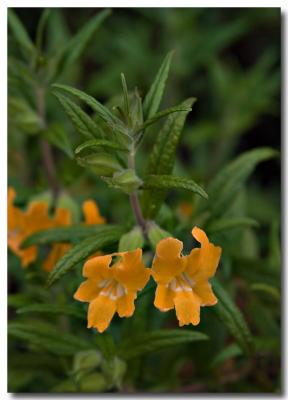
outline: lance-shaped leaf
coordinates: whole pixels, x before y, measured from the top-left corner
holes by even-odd
[[[121,151],[128,151],[128,149],[124,147],[117,143],[115,143],[111,141],[103,139],[93,139],[86,141],[78,146],[75,150],[75,154],[78,154],[84,150],[91,149],[96,149],[103,148]]]
[[[253,171],[257,164],[261,162],[277,156],[279,153],[275,150],[271,148],[264,148],[259,148],[248,151],[242,154],[222,169],[216,176],[208,187],[208,189],[210,200],[210,207],[213,215],[215,216],[225,212],[232,200],[246,180]]]
[[[53,84],[52,86],[54,90],[63,91],[75,96],[81,100],[95,111],[112,129],[127,135],[128,133],[121,120],[114,115],[109,109],[101,104],[101,103],[91,96],[82,91],[72,87],[66,85],[58,84]]]
[[[158,110],[160,105],[165,88],[166,83],[167,79],[173,54],[173,50],[166,55],[166,56],[147,94],[145,97],[143,105],[143,110],[144,118],[147,119],[151,118]]]
[[[52,92],[58,100],[62,106],[65,112],[75,128],[80,134],[86,138],[100,138],[104,136],[103,131],[98,127],[90,116],[85,112],[79,106],[66,96],[56,92]]]
[[[117,225],[93,225],[89,226],[73,225],[74,226],[51,228],[43,231],[39,231],[26,238],[22,244],[20,248],[25,248],[29,247],[33,245],[43,245],[50,244],[56,242],[61,242],[74,243],[84,239],[88,237],[97,235],[98,234],[102,235],[118,229],[122,229]]]
[[[134,338],[130,338],[126,341],[121,344],[119,350],[120,356],[127,360],[136,357],[149,353],[153,353],[158,350],[162,349],[166,347],[170,347],[179,344],[183,344],[196,341],[209,340],[208,336],[203,333],[181,328],[183,329],[161,330],[157,330],[146,333],[141,334]]]
[[[95,15],[91,20],[86,23],[83,28],[76,33],[68,43],[58,57],[57,64],[53,78],[55,79],[58,76],[70,65],[71,65],[80,58],[81,55],[96,31],[101,25],[106,18],[111,14],[111,10],[103,10]]]
[[[150,155],[146,173],[148,175],[160,175],[164,174],[166,175],[171,174],[174,165],[178,143],[189,111],[184,112],[177,112],[169,116],[159,133]],[[165,196],[165,192],[156,191],[152,189],[153,190],[145,190],[143,197],[143,210],[146,217],[151,218],[155,217]],[[182,105],[190,108],[195,103],[196,99],[194,98],[189,98],[182,103]]]
[[[13,35],[19,44],[24,48],[26,53],[27,51],[27,58],[29,59],[34,52],[35,54],[35,47],[32,42],[27,33],[23,25],[17,16],[12,9],[8,9],[8,23]]]
[[[209,199],[207,194],[202,187],[192,180],[187,178],[170,175],[147,175],[143,185],[143,189],[157,189],[161,190],[166,189],[172,189],[172,188],[185,190],[190,191],[197,194],[206,199]]]
[[[177,106],[169,108],[168,108],[157,113],[150,118],[145,121],[141,126],[136,129],[136,134],[142,131],[143,131],[149,126],[155,123],[160,119],[177,112],[184,112],[188,113],[193,109],[188,105],[187,105],[182,104]]]
[[[240,309],[236,305],[233,301],[230,296],[215,277],[212,281],[212,286],[216,296],[219,302],[211,309],[217,314],[229,331],[232,336],[234,337],[245,354],[250,355],[253,350],[253,343],[251,333],[242,313]]]
[[[23,322],[11,322],[8,326],[8,334],[16,338],[37,346],[51,353],[59,355],[71,355],[80,350],[85,350],[91,347],[89,343],[80,338],[69,333],[62,332],[59,335],[59,329],[45,322],[35,321],[27,321]]]
[[[65,274],[74,268],[78,264],[83,262],[97,251],[102,250],[106,246],[117,242],[123,233],[123,229],[115,228],[110,230],[110,232],[103,232],[96,235],[88,238],[81,242],[76,245],[71,249],[59,260],[54,268],[51,272],[48,278],[48,285],[50,286],[58,280]]]
[[[73,316],[77,318],[84,319],[86,319],[86,316],[84,312],[78,307],[73,306],[69,305],[61,305],[53,303],[54,304],[44,303],[39,303],[37,304],[31,304],[17,309],[17,313],[20,314],[34,313],[47,314],[56,314]]]
[[[73,153],[71,143],[69,139],[65,130],[62,125],[57,123],[53,123],[45,129],[42,133],[42,135],[47,141],[63,151],[67,154],[69,158],[73,158]]]
[[[217,219],[207,225],[206,229],[208,233],[212,233],[224,231],[236,228],[243,227],[259,227],[259,223],[255,220],[251,218],[243,217],[231,217],[229,218],[225,218]]]

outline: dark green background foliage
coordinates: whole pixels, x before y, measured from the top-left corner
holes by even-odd
[[[58,185],[66,190],[61,202],[74,210],[74,222],[79,222],[81,201],[88,198],[96,199],[102,213],[112,225],[99,231],[80,229],[31,238],[32,242],[41,243],[40,260],[47,252],[52,241],[69,239],[74,245],[75,260],[61,262],[69,272],[58,280],[64,269],[58,264],[56,274],[50,276],[51,288],[46,286],[47,277],[38,261],[23,271],[17,257],[9,252],[9,392],[100,392],[104,391],[137,392],[209,392],[264,393],[281,391],[280,357],[281,349],[280,195],[280,88],[280,10],[271,8],[245,9],[152,9],[146,8],[101,10],[97,9],[13,9],[9,17],[8,55],[9,97],[8,123],[9,129],[9,184],[17,189],[17,206],[24,207],[30,200],[49,195],[47,177],[42,163],[39,136],[51,143],[56,167]],[[154,290],[150,282],[136,301],[136,314],[130,319],[115,318],[106,333],[101,335],[86,328],[86,306],[73,300],[73,294],[80,283],[83,260],[77,249],[86,247],[86,257],[101,247],[105,252],[115,251],[115,244],[133,225],[134,221],[127,195],[108,186],[92,172],[75,162],[74,150],[89,137],[89,131],[103,127],[84,103],[79,104],[95,122],[80,127],[81,138],[59,103],[67,93],[52,89],[51,84],[65,84],[84,91],[112,110],[122,94],[120,73],[124,72],[130,91],[136,86],[143,100],[166,54],[173,49],[174,53],[160,110],[178,105],[186,98],[198,98],[187,118],[177,149],[173,175],[182,177],[183,181],[165,181],[166,187],[173,188],[166,195],[166,202],[157,214],[149,209],[149,198],[164,182],[156,177],[146,180],[148,162],[155,139],[164,123],[162,119],[147,129],[136,158],[138,175],[144,180],[142,204],[147,215],[154,217],[159,225],[183,241],[186,253],[194,243],[189,233],[194,225],[204,228],[210,240],[224,249],[213,288],[220,302],[214,307],[202,308],[200,326],[179,329],[174,312],[162,313],[152,306]],[[36,95],[39,85],[46,90],[45,127],[40,119],[39,100]],[[191,217],[183,217],[178,207],[184,200],[194,207]],[[198,196],[199,192],[187,179],[195,181],[208,193],[209,199]],[[148,169],[149,175],[170,174],[157,163],[158,171]],[[145,242],[147,265],[151,262],[152,251]],[[27,37],[17,22],[16,15],[27,31]],[[156,201],[164,200],[165,194],[157,192]]]

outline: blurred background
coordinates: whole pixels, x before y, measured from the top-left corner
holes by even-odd
[[[171,48],[175,50],[162,108],[178,104],[187,97],[196,96],[197,101],[187,120],[178,152],[175,173],[193,179],[205,187],[221,168],[244,151],[258,147],[267,146],[281,150],[281,16],[279,8],[192,8],[188,9],[174,8],[115,8],[95,34],[79,60],[54,81],[79,88],[109,105],[121,94],[120,73],[124,71],[129,89],[136,87],[144,97],[164,57]],[[217,331],[218,335],[208,345],[193,347],[193,357],[188,350],[177,348],[163,354],[161,362],[156,354],[148,360],[149,370],[136,389],[141,391],[224,392],[280,392],[280,302],[265,292],[250,291],[246,289],[260,280],[280,289],[280,254],[279,243],[281,176],[280,159],[274,158],[258,166],[238,200],[245,209],[245,214],[259,222],[260,229],[233,230],[231,250],[223,262],[222,273],[236,297],[236,301],[248,320],[252,331],[270,344],[252,360],[230,358],[220,361],[214,358],[225,342],[230,344],[224,329],[208,310],[201,323],[210,332]],[[16,188],[18,205],[22,206],[34,196],[47,190],[47,181],[42,169],[38,143],[30,123],[25,124],[26,135],[22,130],[21,112],[17,114],[14,103],[9,108],[9,184]],[[101,180],[86,172],[56,145],[53,149],[58,178],[62,185],[79,203],[88,197],[96,199],[102,213],[111,222],[120,222],[124,215],[130,218],[129,204],[125,195],[107,188]],[[52,9],[43,43],[51,55],[102,9],[77,8]],[[167,226],[175,224],[171,210],[177,210],[178,219],[176,223],[191,216],[183,211],[184,204],[194,205],[194,198],[192,194],[175,191],[169,195],[166,208],[160,216]],[[79,138],[54,96],[47,94],[47,120],[64,126],[73,150],[78,143]],[[14,10],[33,39],[43,8],[20,8]],[[140,173],[145,170],[146,161],[157,130],[157,124],[145,139],[136,163]],[[10,256],[11,268],[10,293],[21,292],[23,283],[16,257]],[[9,36],[9,70],[13,79],[13,58],[18,56],[19,52],[13,38]],[[23,92],[20,86],[9,84],[9,96],[14,97]],[[25,98],[30,108],[35,108],[33,93],[25,89]],[[30,382],[21,388],[38,391]],[[249,263],[257,265],[255,269],[249,267]],[[244,267],[240,256],[245,257]],[[172,363],[171,372],[166,369]],[[268,273],[264,268],[269,264]]]

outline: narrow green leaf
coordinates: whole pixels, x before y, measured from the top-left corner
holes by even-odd
[[[213,215],[219,215],[227,210],[227,208],[238,191],[253,171],[257,164],[261,162],[277,156],[279,153],[275,150],[271,148],[264,148],[257,148],[246,152],[242,154],[222,169],[216,176],[208,187],[208,190],[210,198],[210,207]]]
[[[11,322],[8,326],[8,334],[16,338],[40,347],[49,352],[59,355],[72,355],[77,351],[91,348],[90,344],[82,339],[78,336],[75,336],[69,333],[64,333],[63,331],[59,335],[59,329],[45,322],[35,321],[26,321],[24,322]]]
[[[214,368],[221,364],[228,359],[236,357],[243,354],[242,350],[236,343],[232,343],[232,344],[226,347],[217,354],[212,360],[210,364],[210,368]]]
[[[67,154],[69,158],[73,158],[73,153],[71,143],[69,139],[65,130],[62,125],[57,123],[53,123],[46,129],[42,132],[42,135],[47,141],[63,151]]]
[[[39,303],[37,304],[31,304],[17,309],[17,313],[20,314],[34,313],[47,314],[60,314],[73,316],[82,319],[86,319],[86,313],[82,310],[77,307],[69,305],[64,305],[43,303]]]
[[[165,117],[171,114],[181,112],[186,113],[186,114],[192,110],[191,106],[186,106],[182,104],[182,105],[177,106],[169,108],[166,109],[157,113],[152,117],[148,119],[139,127],[137,129],[135,133],[137,134],[138,133],[145,130],[147,127],[155,123],[160,119]]]
[[[255,220],[250,218],[242,217],[232,217],[230,218],[225,218],[217,219],[207,225],[206,229],[208,233],[212,233],[229,230],[234,228],[245,227],[259,227],[259,223]]]
[[[147,119],[151,118],[158,110],[160,105],[165,88],[166,83],[167,79],[173,54],[173,51],[170,51],[166,56],[150,88],[144,100],[143,106],[143,110],[144,118]]]
[[[27,33],[27,32],[19,18],[17,16],[12,9],[8,9],[8,23],[11,30],[15,38],[20,45],[26,50],[28,54],[27,58],[31,57],[32,54],[35,53],[35,48],[32,42]]]
[[[43,40],[44,32],[47,23],[50,15],[51,10],[47,8],[45,8],[41,15],[37,28],[36,37],[36,47],[39,54],[42,53]]]
[[[75,150],[75,154],[79,154],[82,151],[88,149],[99,149],[99,147],[116,150],[123,151],[128,151],[128,149],[124,147],[117,143],[115,143],[111,141],[103,139],[92,139],[87,141],[86,141],[78,146]]]
[[[122,121],[113,114],[108,108],[104,106],[94,98],[80,90],[66,85],[58,84],[53,84],[52,87],[57,90],[61,90],[75,96],[81,100],[86,104],[92,108],[111,128],[115,130],[117,129],[123,133],[126,132],[123,125]]]
[[[91,236],[108,234],[112,231],[121,231],[121,227],[118,225],[110,225],[107,224],[103,225],[92,225],[88,226],[80,225],[75,225],[66,227],[52,228],[45,230],[37,232],[26,238],[22,244],[20,248],[26,248],[32,245],[43,245],[50,244],[56,242],[61,242],[74,243],[83,239],[87,238]]]
[[[183,329],[161,330],[157,330],[139,335],[135,338],[130,338],[126,341],[120,344],[119,353],[121,357],[127,360],[136,357],[138,357],[144,354],[152,353],[163,348],[186,343],[197,341],[208,340],[208,336],[202,333],[182,328]]]
[[[131,115],[129,102],[129,98],[127,86],[125,76],[122,72],[121,74],[122,88],[123,92],[124,104],[124,108],[125,112],[124,113],[128,124],[131,125]]]
[[[50,274],[47,282],[49,286],[53,284],[58,280],[65,274],[71,270],[76,267],[76,265],[86,260],[97,251],[102,250],[106,246],[111,244],[117,242],[123,233],[123,230],[115,228],[110,230],[110,232],[103,232],[96,235],[88,238],[76,245],[70,250],[59,260],[54,268]]]
[[[101,129],[97,127],[97,126],[91,117],[86,113],[76,104],[72,100],[65,96],[56,92],[52,92],[58,100],[77,131],[86,138],[100,138],[104,136],[104,134]]]
[[[68,43],[67,45],[61,53],[58,60],[58,64],[55,73],[54,78],[59,75],[69,66],[76,62],[80,57],[86,47],[96,31],[101,25],[106,18],[111,14],[111,10],[103,10],[95,15],[90,21],[84,25],[82,29],[77,32]]]
[[[147,175],[144,182],[143,189],[157,189],[161,190],[166,189],[171,189],[171,188],[187,190],[197,194],[206,199],[208,199],[208,196],[204,189],[202,188],[192,180],[187,178],[170,175]]]
[[[267,294],[273,298],[275,299],[273,300],[279,301],[281,297],[280,294],[279,290],[278,288],[268,284],[259,282],[261,283],[256,283],[251,285],[251,290],[258,292],[262,292],[266,295]]]
[[[240,309],[236,305],[233,301],[230,296],[215,277],[212,281],[212,286],[219,303],[212,307],[212,309],[219,317],[225,325],[233,337],[234,337],[245,354],[250,355],[253,350],[253,343],[251,333],[242,313]]]
[[[176,112],[168,117],[163,127],[160,131],[157,137],[149,158],[149,161],[146,173],[148,175],[161,175],[163,174],[168,175],[172,173],[176,155],[176,151],[186,118],[189,112],[190,111],[184,112]],[[152,189],[144,192],[142,201],[144,214],[147,218],[154,218],[158,211],[165,196],[165,192],[156,191]],[[196,100],[195,98],[190,98],[181,103],[185,107],[192,107]]]

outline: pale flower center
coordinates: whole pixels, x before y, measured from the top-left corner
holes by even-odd
[[[169,282],[168,287],[172,290],[176,292],[184,291],[188,292],[192,292],[192,289],[195,283],[194,282],[188,275],[188,274],[184,272],[174,278]]]
[[[98,283],[98,286],[102,289],[98,295],[107,296],[112,300],[115,300],[125,295],[126,293],[126,289],[118,282],[114,279],[104,279]]]

